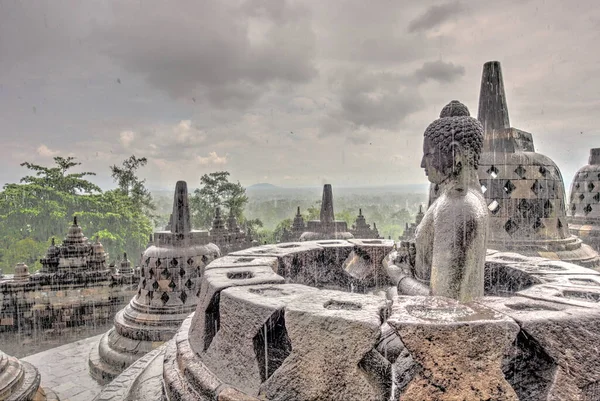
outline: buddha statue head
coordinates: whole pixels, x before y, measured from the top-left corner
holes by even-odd
[[[471,117],[467,107],[458,101],[454,100],[443,108],[439,118],[430,124],[425,131],[424,135],[423,154],[421,165],[432,184],[442,184],[457,178],[467,171],[476,171],[483,144],[483,127],[477,119]]]

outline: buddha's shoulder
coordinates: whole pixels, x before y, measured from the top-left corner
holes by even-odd
[[[444,201],[438,204],[435,213],[440,217],[445,215],[456,216],[461,216],[466,219],[478,219],[487,218],[489,214],[486,201],[481,192],[471,189],[466,192],[464,196],[454,196],[445,198]]]

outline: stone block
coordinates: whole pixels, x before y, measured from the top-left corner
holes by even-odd
[[[243,256],[232,256],[228,255],[215,260],[206,266],[205,270],[210,270],[220,268],[245,267],[248,266],[270,266],[274,272],[277,272],[278,260],[276,257]]]
[[[207,350],[219,326],[219,304],[220,292],[227,288],[237,286],[244,286],[260,284],[280,284],[285,282],[284,278],[278,275],[273,271],[271,266],[244,266],[246,267],[211,269],[206,271],[204,275],[198,297],[198,304],[192,325],[190,335],[193,338],[192,347],[196,352],[201,352]]]
[[[517,395],[504,377],[501,367],[504,349],[514,341],[520,327],[510,318],[482,305],[476,304],[463,304],[451,299],[439,297],[395,297],[391,316],[387,322],[397,333],[414,360],[422,368],[408,384],[400,396],[401,399],[418,400],[485,400],[518,400]]]
[[[249,394],[257,394],[261,384],[283,361],[284,355],[289,354],[291,345],[287,337],[285,323],[285,306],[298,299],[316,297],[320,293],[318,289],[296,284],[281,284],[279,285],[268,285],[233,287],[221,291],[219,307],[218,326],[209,347],[201,357],[204,364],[222,380]],[[269,358],[264,358],[266,352]]]
[[[363,358],[374,349],[380,336],[380,327],[388,306],[387,300],[377,297],[334,291],[321,290],[317,293],[298,298],[285,307],[285,328],[291,344],[291,352],[281,365],[261,386],[259,398],[264,397],[270,400],[289,400],[293,399],[298,401],[322,399],[369,400],[383,399],[384,392],[380,385],[371,379],[368,373],[361,367]]]
[[[531,299],[517,296],[510,298],[502,298],[484,297],[480,302],[514,319],[520,325],[520,332],[515,343],[506,352],[504,366],[506,376],[522,400],[598,400],[600,369],[600,358],[594,347],[589,345],[600,342],[600,308],[582,308],[572,304],[552,302],[542,299]]]

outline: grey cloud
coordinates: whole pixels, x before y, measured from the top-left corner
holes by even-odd
[[[97,30],[95,36],[108,41],[103,50],[130,71],[143,75],[150,84],[176,98],[204,96],[213,107],[246,107],[251,104],[267,90],[270,83],[280,81],[295,83],[309,82],[317,73],[313,63],[315,48],[315,40],[310,23],[310,14],[301,6],[279,1],[247,1],[240,7],[233,7],[228,3],[214,0],[201,2],[189,1],[178,3],[178,8],[163,2],[143,2],[142,6],[129,4],[118,4],[113,23]]]
[[[460,2],[457,1],[440,5],[434,5],[427,9],[426,12],[411,21],[408,26],[408,31],[410,32],[427,31],[439,25],[447,20],[454,15],[458,14],[464,10],[464,5]]]
[[[450,62],[445,62],[439,59],[438,61],[426,62],[415,72],[415,77],[421,81],[434,80],[443,83],[449,83],[454,81],[465,74],[465,68],[460,65],[456,65]]]
[[[76,76],[80,78],[89,72],[80,68],[82,64],[94,65],[96,56],[91,50],[94,46],[86,42],[89,31],[91,13],[86,12],[87,4],[80,2],[48,2],[25,0],[21,1],[0,1],[0,79],[5,78],[12,80],[16,77],[47,82],[68,76]],[[72,17],[78,15],[77,19]]]
[[[339,107],[329,113],[330,118],[349,122],[357,127],[362,127],[388,129],[393,129],[409,115],[423,108],[423,100],[419,92],[414,79],[407,75],[385,72],[366,72],[362,70],[351,70],[341,74],[341,78],[336,81],[334,85],[339,95]]]
[[[351,133],[346,137],[347,141],[355,145],[363,145],[367,143],[370,139],[370,135],[367,132],[355,131]]]
[[[317,4],[314,13],[319,24],[317,28],[319,39],[319,56],[326,60],[343,60],[370,65],[404,63],[418,59],[427,55],[432,51],[432,47],[427,38],[421,35],[406,35],[406,27],[410,15],[414,15],[423,7],[417,2],[407,2],[383,0],[372,0],[367,3],[362,0],[348,0],[343,2],[343,8],[339,2],[323,1]]]

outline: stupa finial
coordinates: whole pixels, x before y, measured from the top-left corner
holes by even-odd
[[[176,184],[174,198],[171,226],[171,233],[186,234],[191,231],[191,225],[188,198],[187,183],[184,181],[178,181]]]
[[[325,184],[323,189],[323,193],[321,209],[320,214],[320,221],[326,223],[333,223],[335,220],[333,206],[333,201],[332,188],[331,184]]]
[[[501,129],[510,128],[509,116],[500,62],[496,61],[489,61],[484,64],[481,85],[479,102],[478,119],[482,124],[486,133],[496,129]]]
[[[590,151],[589,162],[587,162],[591,165],[599,165],[600,163],[600,148],[592,148]]]

